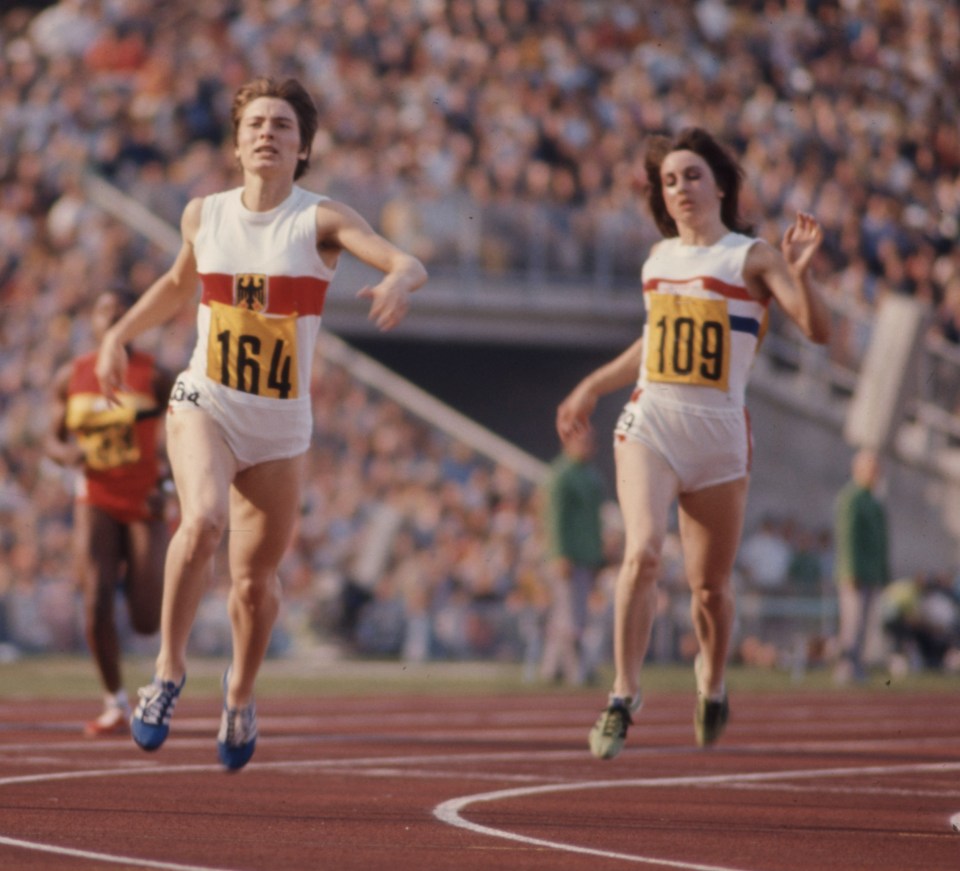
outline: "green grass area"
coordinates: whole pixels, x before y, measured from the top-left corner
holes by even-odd
[[[442,662],[415,664],[392,661],[368,661],[325,658],[320,660],[312,658],[270,659],[264,665],[256,688],[259,696],[336,694],[449,693],[518,693],[537,694],[602,693],[610,681],[610,671],[603,673],[597,686],[577,689],[538,681],[524,682],[521,666],[511,663],[473,662],[460,663]],[[796,676],[781,670],[733,667],[728,672],[728,685],[732,692],[789,692],[832,691],[842,694],[881,689],[902,693],[916,691],[947,692],[960,690],[960,675],[926,672],[895,679],[879,670],[864,684],[839,688],[833,684],[829,670],[817,669]],[[90,658],[82,656],[30,656],[0,665],[0,701],[33,698],[79,698],[99,695],[100,690]],[[644,687],[647,692],[693,691],[693,673],[690,665],[648,665],[644,671]],[[188,677],[192,695],[218,695],[224,659],[191,658]],[[150,680],[152,669],[151,659],[126,657],[124,667],[128,691]]]

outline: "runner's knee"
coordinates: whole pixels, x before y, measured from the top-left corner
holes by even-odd
[[[239,577],[234,579],[232,585],[232,592],[236,602],[248,611],[254,612],[276,607],[279,601],[279,591],[275,578],[272,574],[270,581],[263,582],[251,577]]]
[[[203,557],[213,553],[219,544],[226,526],[226,517],[218,514],[202,515],[182,518],[177,534],[182,537],[188,555]]]
[[[712,587],[695,587],[691,592],[692,601],[695,607],[711,612],[727,608],[732,600],[729,584],[718,588]]]
[[[653,543],[646,543],[636,547],[628,547],[625,552],[622,566],[621,579],[635,588],[645,588],[651,586],[655,583],[660,571],[661,563],[660,548]]]

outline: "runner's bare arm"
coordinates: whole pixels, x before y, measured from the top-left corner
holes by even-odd
[[[643,341],[641,336],[616,358],[595,370],[578,383],[568,396],[558,406],[556,424],[559,436],[564,440],[573,432],[590,426],[589,420],[595,409],[598,399],[607,394],[635,383],[638,377],[642,357]]]
[[[198,274],[193,245],[200,223],[202,199],[191,200],[184,210],[181,222],[182,246],[171,268],[153,283],[123,317],[107,331],[101,344],[95,371],[104,395],[112,402],[126,375],[127,362],[126,345],[142,333],[166,322],[193,298],[197,288]]]
[[[380,330],[390,330],[400,323],[409,309],[409,295],[425,283],[428,276],[423,264],[415,257],[402,251],[375,231],[363,217],[350,207],[336,201],[326,201],[319,205],[317,211],[318,246],[339,248],[349,252],[360,260],[384,273],[383,279],[375,285],[364,287],[356,295],[371,300],[369,317]]]

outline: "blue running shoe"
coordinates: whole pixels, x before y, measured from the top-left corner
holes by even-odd
[[[232,771],[239,770],[248,763],[254,752],[258,733],[255,706],[253,701],[244,707],[230,708],[227,702],[227,689],[230,672],[229,667],[223,677],[222,685],[224,702],[217,744],[219,760],[224,767]]]
[[[169,732],[169,725],[177,699],[185,683],[186,675],[178,685],[172,681],[165,682],[155,676],[151,684],[138,690],[139,702],[130,721],[132,737],[137,745],[148,751],[156,750],[163,744]]]

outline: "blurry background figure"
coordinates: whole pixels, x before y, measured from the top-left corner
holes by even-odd
[[[947,575],[934,573],[918,575],[894,581],[885,588],[881,599],[883,628],[891,644],[889,663],[891,675],[901,678],[910,672],[926,669],[955,671],[960,670],[960,598]]]
[[[604,546],[601,511],[605,498],[605,482],[592,460],[596,449],[593,430],[588,428],[569,436],[563,443],[561,452],[552,463],[545,490],[544,511],[550,597],[540,675],[547,680],[562,680],[574,685],[593,681],[598,664],[598,651],[595,645],[584,645],[584,634],[597,575],[604,562]]]
[[[748,586],[762,590],[774,590],[782,588],[787,582],[791,560],[793,555],[790,543],[784,533],[784,525],[773,516],[767,515],[762,518],[759,528],[744,538],[738,553],[738,565]]]
[[[83,595],[85,636],[105,691],[103,714],[86,724],[84,731],[89,737],[127,732],[130,710],[121,675],[121,639],[114,607],[118,586],[127,602],[131,628],[140,635],[152,635],[159,627],[163,563],[167,539],[157,423],[165,409],[172,384],[170,376],[157,367],[151,355],[131,350],[129,375],[118,396],[119,404],[108,404],[94,376],[95,350],[66,364],[57,372],[53,384],[51,427],[45,450],[60,465],[79,468],[74,513],[76,564]],[[135,295],[117,289],[97,296],[90,318],[91,338],[98,344],[106,330],[135,302]]]
[[[851,466],[851,478],[839,493],[836,504],[835,559],[840,625],[839,630],[840,658],[834,676],[838,683],[863,680],[866,676],[863,655],[873,608],[881,590],[890,582],[889,550],[886,509],[875,493],[880,474],[880,457],[874,450],[861,449],[854,455]]]

